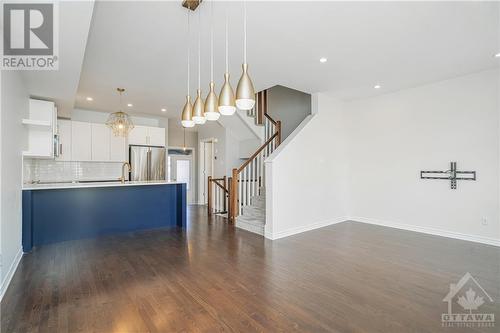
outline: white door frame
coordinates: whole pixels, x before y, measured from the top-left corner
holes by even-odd
[[[212,143],[212,156],[211,167],[212,173],[210,176],[214,177],[215,145],[218,139],[211,137],[213,138],[206,138],[199,141],[199,152],[198,177],[199,182],[198,187],[198,203],[202,205],[206,204],[203,194],[204,194],[204,184],[206,180],[203,173],[203,165],[205,157],[205,150],[203,144],[208,142]]]
[[[191,161],[190,174],[192,190],[192,202],[188,202],[188,204],[194,204],[198,201],[196,196],[198,192],[197,187],[197,182],[195,177],[196,173],[195,171],[196,167],[196,149],[193,147],[185,146],[187,147],[172,146],[168,146],[167,149],[167,169],[168,167],[168,155],[169,157],[168,151],[169,149],[178,150],[182,150],[185,148],[192,151],[192,155],[187,155],[185,156],[190,156],[189,158]],[[167,175],[167,180],[168,178],[168,174]],[[168,168],[167,171],[168,172]]]

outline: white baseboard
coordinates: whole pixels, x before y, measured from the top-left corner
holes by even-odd
[[[0,286],[0,301],[1,301],[8,287],[21,260],[22,256],[22,249],[19,249],[19,251],[16,255]]]
[[[338,217],[340,218],[335,218],[318,222],[304,226],[289,229],[273,233],[265,232],[265,238],[273,240],[290,236],[308,231],[320,228],[339,223],[344,222],[349,219],[345,217]]]
[[[351,217],[347,220],[358,222],[382,226],[400,229],[422,233],[444,237],[457,239],[491,245],[496,246],[500,246],[500,239],[493,238],[466,234],[450,231],[428,227],[417,226],[413,225],[403,224],[369,218],[361,217]]]
[[[273,233],[265,232],[265,238],[272,240],[282,238],[327,226],[344,222],[351,221],[370,224],[393,228],[416,232],[438,236],[462,240],[496,246],[500,247],[500,239],[491,238],[482,236],[465,234],[456,232],[433,228],[397,223],[369,218],[352,216],[350,217],[341,217],[319,222],[301,227],[293,228]]]

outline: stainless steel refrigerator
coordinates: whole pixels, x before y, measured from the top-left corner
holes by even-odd
[[[135,181],[162,180],[165,180],[165,171],[166,149],[162,147],[139,146],[131,145],[129,147],[129,160],[131,167],[131,175],[130,180]]]

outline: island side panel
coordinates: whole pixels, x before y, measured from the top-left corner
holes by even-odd
[[[182,183],[177,185],[177,225],[184,228],[186,227],[187,219],[187,187],[186,183]]]
[[[178,211],[179,201],[186,200],[178,195],[178,184],[171,185],[139,186],[62,189],[27,191],[31,193],[31,225],[32,245],[34,246],[75,239],[90,238],[124,232],[165,227],[173,227],[179,225]]]
[[[30,252],[33,246],[32,235],[32,191],[23,191],[22,194],[22,244],[23,252]]]

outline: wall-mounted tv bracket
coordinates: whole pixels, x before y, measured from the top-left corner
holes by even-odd
[[[457,162],[450,162],[450,169],[445,171],[420,171],[420,179],[435,179],[450,180],[451,184],[451,189],[457,189],[457,180],[461,180],[476,181],[476,171],[457,171]],[[447,176],[442,176],[444,174]]]

